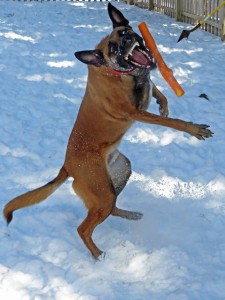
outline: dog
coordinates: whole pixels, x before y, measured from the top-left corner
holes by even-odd
[[[79,235],[94,258],[98,259],[103,252],[97,247],[92,238],[93,232],[97,225],[101,223],[110,215],[117,216],[131,220],[137,220],[143,217],[141,213],[124,210],[117,207],[116,201],[118,196],[124,188],[131,174],[131,164],[128,158],[118,150],[121,139],[131,125],[136,121],[168,127],[185,132],[201,140],[211,137],[213,133],[209,130],[207,125],[195,124],[178,119],[168,118],[168,106],[166,97],[159,91],[150,79],[150,71],[156,67],[156,63],[151,53],[147,50],[141,37],[133,30],[128,21],[118,9],[109,3],[108,8],[108,13],[113,25],[113,32],[101,40],[94,50],[81,51],[74,53],[77,59],[88,65],[88,79],[85,94],[79,110],[78,115],[69,139],[64,164],[55,179],[43,186],[13,199],[6,205],[3,212],[8,225],[12,221],[14,210],[39,203],[45,199],[70,177],[74,179],[72,185],[75,192],[83,201],[87,209],[87,216],[78,228]],[[159,115],[146,112],[152,95],[159,105]]]

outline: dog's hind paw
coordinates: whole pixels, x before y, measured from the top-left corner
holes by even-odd
[[[138,220],[142,219],[143,215],[142,213],[138,212],[129,212],[129,215],[127,219],[132,220]]]

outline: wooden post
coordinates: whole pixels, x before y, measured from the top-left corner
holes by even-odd
[[[182,18],[183,1],[184,0],[176,0],[176,21],[183,21]]]
[[[154,10],[154,0],[148,0],[149,4],[148,10],[149,9],[150,10]]]
[[[221,40],[224,41],[225,41],[225,6],[223,6],[222,9],[222,15],[221,13],[222,19],[222,25]]]

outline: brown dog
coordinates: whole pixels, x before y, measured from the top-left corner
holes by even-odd
[[[88,65],[88,80],[85,95],[69,140],[64,164],[56,178],[44,186],[17,197],[9,202],[4,209],[4,215],[9,225],[15,210],[41,202],[51,194],[69,177],[74,177],[73,186],[74,190],[82,199],[88,211],[87,217],[79,227],[78,232],[83,241],[94,257],[98,258],[102,252],[95,244],[92,239],[92,234],[96,226],[104,221],[110,214],[133,220],[141,219],[142,214],[119,209],[116,205],[116,199],[125,186],[131,174],[131,163],[117,148],[123,136],[129,127],[136,121],[165,126],[189,133],[199,139],[203,139],[212,136],[212,132],[208,130],[208,126],[195,124],[177,119],[168,118],[167,100],[150,80],[149,75],[151,69],[155,67],[155,63],[151,54],[144,46],[142,38],[132,30],[127,19],[116,8],[109,4],[108,11],[113,24],[114,30],[99,43],[94,51],[83,51],[75,53],[76,58]],[[160,105],[160,116],[146,112],[152,94]]]

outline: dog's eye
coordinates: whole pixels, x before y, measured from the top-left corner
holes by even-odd
[[[110,40],[108,44],[109,52],[110,54],[115,53],[117,53],[118,49],[118,47],[116,43],[111,41]]]
[[[128,32],[127,28],[124,29],[119,31],[118,32],[119,36],[123,36],[127,34]]]

